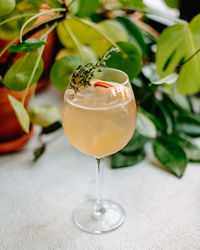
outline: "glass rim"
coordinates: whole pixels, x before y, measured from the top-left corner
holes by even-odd
[[[122,83],[118,83],[122,86],[123,86],[129,83],[129,77],[128,76],[124,71],[117,69],[109,67],[103,67],[99,69],[104,70],[106,70],[115,71],[123,74],[126,78],[126,80]],[[111,87],[109,88],[118,88],[115,86]]]
[[[129,83],[129,78],[128,76],[124,71],[117,69],[109,67],[103,67],[99,68],[103,71],[103,70],[107,71],[106,70],[110,71],[108,70],[113,71],[114,71],[118,72],[122,74],[126,77],[126,79],[123,83],[119,83],[121,87],[122,86],[123,86]],[[112,86],[114,87],[109,87],[109,89],[112,89],[119,88],[119,86]],[[74,86],[76,86],[76,84],[70,83],[71,84]],[[99,71],[95,72],[95,73],[99,73],[97,72]]]

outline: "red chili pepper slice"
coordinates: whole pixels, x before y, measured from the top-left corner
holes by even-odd
[[[101,87],[108,88],[113,87],[115,86],[109,83],[99,81],[94,83],[94,87]]]

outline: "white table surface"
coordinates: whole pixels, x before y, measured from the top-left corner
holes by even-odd
[[[95,195],[95,160],[79,152],[71,146],[64,135],[48,146],[46,153],[34,165],[31,161],[32,152],[24,152],[0,157],[0,250],[103,250],[200,250],[200,164],[189,164],[183,179],[177,178],[146,160],[135,166],[116,170],[110,169],[110,159],[105,160],[104,197],[111,199],[121,204],[126,212],[126,221],[118,230],[100,235],[92,235],[81,231],[73,224],[72,214],[75,207],[81,202]],[[37,98],[39,103],[55,103],[60,107],[61,95],[51,86],[48,91]],[[152,158],[150,151],[147,158]]]

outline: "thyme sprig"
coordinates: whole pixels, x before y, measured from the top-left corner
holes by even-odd
[[[113,52],[119,52],[119,49],[117,48],[111,47],[110,49],[106,51],[102,57],[96,64],[93,63],[89,63],[85,65],[84,66],[80,65],[76,68],[76,70],[72,75],[70,81],[70,86],[75,89],[76,92],[78,90],[80,86],[84,86],[85,87],[90,86],[90,81],[94,76],[94,74],[96,71],[101,72],[101,67],[105,67],[106,66],[106,62],[110,57],[111,56],[110,53]]]

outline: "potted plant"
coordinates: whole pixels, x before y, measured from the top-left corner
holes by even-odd
[[[136,22],[132,19],[132,15],[136,10],[145,13],[163,16],[161,13],[155,13],[145,7],[141,0],[96,0],[92,1],[88,0],[63,1],[53,0],[48,2],[49,6],[43,11],[36,14],[27,13],[23,14],[26,18],[21,26],[16,38],[9,43],[0,53],[1,57],[9,47],[10,53],[9,58],[13,59],[17,53],[26,53],[11,65],[9,59],[3,65],[4,70],[1,70],[2,83],[4,87],[17,91],[25,90],[23,101],[19,103],[10,98],[10,102],[16,113],[20,122],[28,133],[31,121],[45,127],[58,120],[58,115],[51,106],[51,111],[55,114],[48,117],[56,117],[49,122],[44,122],[44,119],[48,120],[46,113],[46,107],[31,107],[27,110],[23,104],[29,88],[37,82],[42,72],[42,63],[41,59],[43,51],[47,43],[47,35],[56,28],[58,38],[63,47],[58,54],[49,74],[52,83],[60,90],[64,92],[72,73],[79,64],[95,63],[110,46],[119,48],[120,53],[112,54],[107,62],[107,66],[123,70],[127,73],[131,82],[136,96],[138,107],[138,116],[136,133],[128,145],[112,157],[112,168],[129,166],[139,162],[145,158],[144,145],[151,140],[156,158],[167,168],[178,177],[182,176],[186,168],[188,161],[199,161],[199,149],[190,137],[200,135],[200,121],[195,110],[195,105],[198,106],[196,99],[192,96],[200,90],[200,76],[198,71],[200,60],[199,47],[200,33],[198,28],[200,24],[200,15],[196,15],[190,23],[178,18],[165,17],[173,20],[174,25],[165,28],[158,39],[158,33],[150,31],[147,25]],[[39,16],[48,16],[47,20],[37,23],[33,23]],[[2,17],[4,24],[18,17]],[[32,35],[40,30],[40,37],[36,39],[29,39]],[[18,2],[34,3],[30,0],[25,0]],[[148,18],[144,15],[143,22]],[[19,64],[24,66],[20,69]],[[15,43],[18,38],[19,42]]]
[[[0,116],[1,120],[0,129],[1,127],[0,140],[0,153],[12,152],[21,148],[30,139],[33,134],[33,126],[30,126],[30,131],[28,134],[29,128],[21,128],[20,124],[17,118],[16,113],[12,108],[9,96],[13,97],[17,100],[24,103],[24,107],[27,108],[31,96],[31,92],[34,93],[36,85],[31,88],[29,87],[25,89],[26,85],[17,87],[18,83],[14,76],[16,72],[13,71],[13,78],[10,82],[12,86],[5,86],[3,83],[1,77],[0,95],[1,99],[0,103],[1,107]],[[21,25],[26,20],[26,16],[33,16],[32,12],[36,9],[36,15],[46,10],[49,6],[40,2],[31,4],[31,1],[18,1],[18,4],[14,6],[10,14],[2,11],[1,16],[0,34],[0,47],[2,55],[0,60],[1,66],[1,76],[5,76],[5,71],[7,70],[16,64],[23,62],[20,69],[25,69],[25,73],[20,76],[24,77],[30,68],[31,64],[36,56],[34,54],[26,56],[24,52],[18,53],[11,53],[9,50],[9,44],[19,44],[19,38],[15,36],[20,31]],[[35,84],[39,79],[39,84],[37,82],[37,89],[41,89],[48,81],[44,78],[47,74],[53,58],[54,49],[55,31],[53,31],[48,33],[46,38],[48,43],[45,47],[42,56],[43,61],[40,62],[40,69],[38,68],[31,84],[29,85]],[[32,25],[37,28],[41,24],[46,22],[47,15],[40,15]],[[33,39],[37,39],[41,35],[40,31],[36,31],[29,35]],[[8,7],[4,0],[1,4],[1,10]],[[43,70],[43,76],[40,81],[39,78]],[[23,80],[28,82],[28,77]],[[27,61],[29,65],[28,67]]]
[[[20,30],[22,23],[27,20],[26,16],[29,17],[33,15],[32,13],[36,8],[36,13],[45,11],[50,6],[46,3],[41,4],[41,2],[37,1],[33,3],[25,1],[20,1],[15,7],[13,11],[8,15],[6,15],[6,21],[5,18],[0,18],[2,20],[0,28],[0,51],[4,50],[11,41],[16,38],[16,36]],[[45,47],[43,52],[42,57],[44,63],[43,76],[40,80],[37,85],[37,90],[43,88],[43,86],[46,86],[47,81],[44,80],[46,75],[47,75],[53,60],[54,52],[55,34],[55,30],[54,30],[48,34],[47,39],[47,43]],[[9,58],[10,52],[8,48],[3,54],[0,59],[0,63],[5,63]],[[45,22],[49,17],[45,15],[43,16],[39,16],[34,22],[34,24]],[[36,32],[29,38],[39,38],[41,32]],[[23,53],[19,53],[12,59],[15,60],[23,55]],[[19,38],[14,43],[15,45],[19,43]],[[5,22],[10,18],[12,20],[9,22]],[[17,16],[17,20],[13,18]]]

